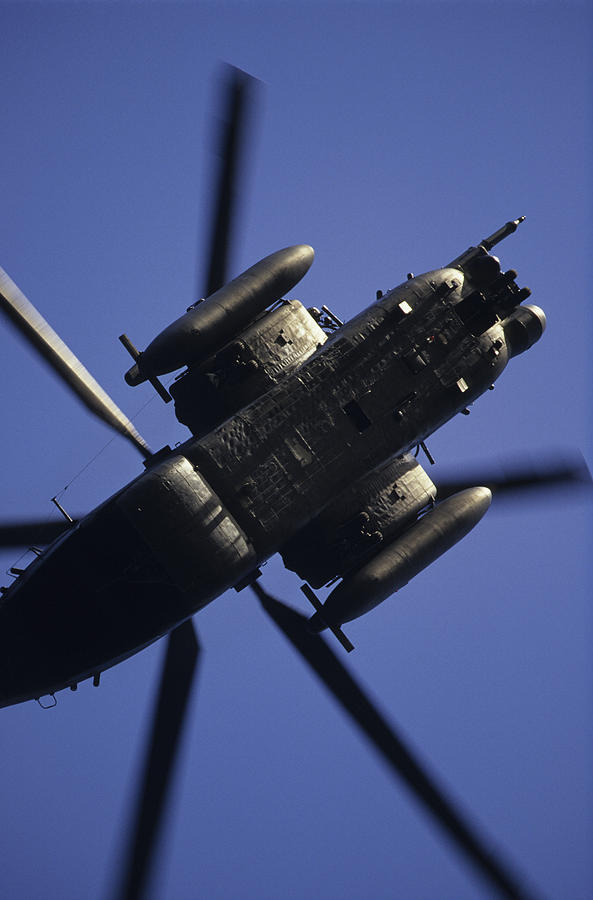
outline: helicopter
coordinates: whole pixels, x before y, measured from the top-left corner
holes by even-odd
[[[6,274],[0,283],[4,310],[93,412],[127,437],[145,458],[145,472],[88,515],[59,527],[57,536],[39,523],[3,528],[3,544],[33,544],[37,557],[2,596],[3,706],[74,687],[164,636],[170,634],[157,736],[170,731],[174,693],[181,708],[198,650],[189,618],[226,589],[254,588],[265,607],[323,675],[352,700],[356,691],[316,634],[327,626],[347,649],[352,649],[341,625],[379,604],[468,532],[486,512],[493,491],[574,479],[574,470],[512,479],[504,483],[436,488],[412,452],[419,447],[430,458],[425,440],[454,415],[461,414],[495,381],[512,357],[529,349],[542,335],[546,320],[539,307],[522,305],[528,295],[489,251],[522,223],[514,219],[440,269],[409,279],[345,325],[327,307],[307,309],[283,298],[307,272],[314,256],[307,244],[276,251],[227,284],[225,250],[232,211],[227,197],[240,153],[240,124],[248,82],[236,74],[232,84],[217,207],[223,224],[213,227],[212,262],[204,299],[193,306],[140,353],[123,337],[135,361],[125,379],[134,386],[148,379],[165,399],[159,376],[184,368],[171,390],[178,417],[193,434],[182,446],[152,453],[133,427],[43,321]],[[279,551],[287,567],[298,574],[315,611],[309,623],[271,599],[258,583],[262,562]],[[409,760],[408,775],[458,840],[507,895],[520,896],[522,892],[479,845],[438,794],[433,796]],[[313,591],[341,579],[323,605]],[[127,897],[141,892],[137,872],[124,892]],[[159,810],[139,819],[158,822]],[[171,764],[158,763],[166,776]],[[170,669],[182,661],[181,674]]]

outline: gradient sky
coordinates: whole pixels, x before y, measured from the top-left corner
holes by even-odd
[[[264,82],[233,273],[288,243],[307,242],[316,247],[316,264],[293,294],[309,306],[326,303],[345,320],[405,277],[446,263],[509,219],[526,214],[526,223],[498,249],[504,268],[514,267],[548,316],[548,330],[534,350],[513,361],[495,389],[427,442],[442,471],[579,449],[593,462],[590,410],[591,359],[591,10],[585,3],[103,4],[1,3],[0,263],[156,447],[185,439],[187,433],[146,385],[132,392],[121,378],[130,361],[116,339],[123,330],[142,347],[194,299],[208,189],[214,75],[221,59],[242,67]],[[559,498],[495,508],[469,537],[393,599],[345,629],[357,647],[346,662],[452,794],[541,897],[580,900],[593,896],[591,504]],[[466,900],[490,895],[367,747],[247,593],[229,592],[195,617],[204,650],[173,810],[153,884],[153,898],[225,900],[360,900]],[[107,897],[133,790],[162,650],[158,645],[104,674],[98,691],[88,681],[45,713],[32,702],[0,711],[1,798],[0,893],[5,900],[75,900]],[[141,470],[133,450],[88,415],[4,323],[0,323],[3,426],[1,492],[4,518],[52,516],[49,500],[103,450],[61,498],[71,512],[89,510]],[[298,580],[274,560],[263,571],[267,588],[306,611]],[[3,553],[3,571],[17,560]]]

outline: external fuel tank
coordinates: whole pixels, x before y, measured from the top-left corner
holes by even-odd
[[[124,377],[129,385],[138,385],[149,378],[168,373],[192,363],[198,363],[214,353],[250,324],[252,320],[272,303],[281,298],[297,284],[310,268],[314,258],[313,248],[308,245],[295,245],[275,252],[261,260],[204,300],[200,302],[167,327],[152,341]]]
[[[402,587],[467,534],[485,514],[490,505],[492,497],[490,490],[485,487],[474,487],[462,491],[441,502],[415,522],[406,532],[388,545],[355,572],[348,574],[329,596],[323,606],[323,613],[316,612],[309,621],[311,629],[317,632],[323,630],[327,625],[338,626],[359,617],[378,605]]]

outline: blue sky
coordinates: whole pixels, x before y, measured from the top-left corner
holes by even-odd
[[[185,439],[185,431],[147,387],[130,390],[121,378],[130,361],[116,339],[123,330],[141,347],[194,300],[207,194],[213,77],[222,58],[249,71],[264,82],[233,273],[288,243],[310,242],[318,253],[312,269],[293,294],[309,306],[325,303],[346,319],[413,272],[436,268],[516,215],[528,216],[520,230],[499,247],[504,268],[514,267],[548,317],[548,330],[534,350],[512,362],[495,389],[430,439],[429,447],[443,470],[580,448],[591,463],[591,12],[585,3],[409,4],[1,4],[1,264],[118,402],[153,447]],[[492,511],[467,539],[390,601],[346,629],[356,646],[348,664],[450,791],[540,895],[561,900],[591,897],[593,831],[590,504],[576,500],[539,501]],[[460,900],[489,896],[399,785],[395,784],[247,594],[231,592],[195,617],[204,652],[173,813],[154,883],[154,898],[276,898]],[[98,691],[88,683],[44,713],[33,702],[1,711],[0,746],[3,831],[0,891],[6,899],[105,897],[116,862],[162,650],[158,645],[104,675]],[[140,471],[134,451],[89,417],[4,324],[0,329],[3,426],[1,491],[4,517],[50,515],[49,500],[100,453],[61,498],[73,513],[91,508]],[[305,610],[296,579],[271,560],[264,572],[266,587]],[[2,555],[3,570],[16,561],[13,553]]]

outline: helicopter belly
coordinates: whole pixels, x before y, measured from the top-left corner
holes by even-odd
[[[0,605],[0,707],[45,695],[70,686],[120,662],[161,637],[227,589],[241,581],[255,566],[254,549],[199,472],[183,456],[175,456],[158,463],[70,530],[29,566],[2,597]]]
[[[179,455],[150,468],[147,473],[127,488],[117,499],[118,506],[149,547],[154,556],[170,574],[172,580],[181,590],[197,592],[204,600],[198,608],[223,591],[237,583],[256,566],[255,552],[247,537],[199,471],[185,456]]]

